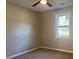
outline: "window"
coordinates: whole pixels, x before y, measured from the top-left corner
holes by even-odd
[[[69,30],[70,20],[70,14],[65,13],[67,14],[62,14],[56,15],[56,37],[58,38],[62,38],[66,37],[69,38],[70,36]]]

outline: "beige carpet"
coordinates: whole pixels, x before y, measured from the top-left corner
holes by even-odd
[[[13,58],[11,59],[73,59],[73,55],[69,53],[62,52],[49,50],[48,49],[44,49],[40,48],[42,49],[38,49],[34,51],[30,52],[20,56]]]

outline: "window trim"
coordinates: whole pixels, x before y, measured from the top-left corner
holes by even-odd
[[[70,18],[71,20],[70,16],[71,16],[69,12],[65,13],[59,13],[55,15],[55,24],[56,22],[55,29],[56,29],[55,32],[55,38],[60,38],[64,39],[62,38],[70,39]],[[70,17],[69,22],[69,26],[57,26],[58,22],[57,24],[57,18],[60,16],[66,16],[64,15],[68,15],[69,19]],[[67,37],[63,36],[58,36],[57,32],[58,34],[58,29],[57,28],[60,27],[69,27],[69,36],[68,37],[66,36]]]

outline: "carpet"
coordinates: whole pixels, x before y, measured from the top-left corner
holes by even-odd
[[[14,58],[11,59],[73,59],[73,57],[72,53],[61,52],[59,51],[52,50],[40,48],[40,49],[35,50],[31,52],[24,54],[20,56],[18,56]]]

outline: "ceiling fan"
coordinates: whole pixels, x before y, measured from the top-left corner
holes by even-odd
[[[47,0],[41,0],[32,5],[32,7],[34,7],[38,5],[40,3],[44,5],[46,4],[50,7],[52,7],[52,3],[51,5]]]

